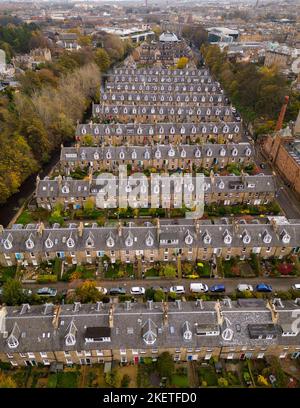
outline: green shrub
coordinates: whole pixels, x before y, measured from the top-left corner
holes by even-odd
[[[39,275],[38,275],[37,279],[37,283],[53,283],[57,282],[57,276],[55,275],[47,275],[49,274],[45,275],[41,274]]]

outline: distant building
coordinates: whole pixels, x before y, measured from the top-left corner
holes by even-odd
[[[236,41],[239,37],[239,32],[238,30],[234,30],[224,27],[213,27],[208,29],[208,41],[212,43],[221,42],[232,43],[230,42]]]
[[[62,33],[58,35],[58,40],[56,43],[56,45],[67,50],[78,50],[82,47],[78,44],[78,35],[75,33]]]
[[[147,39],[153,39],[155,35],[155,33],[148,27],[141,27],[143,28],[137,27],[128,28],[116,27],[110,27],[106,28],[101,28],[101,31],[103,31],[109,34],[113,34],[119,36],[121,40],[125,41],[126,40],[132,40],[132,42],[137,42],[144,41]]]

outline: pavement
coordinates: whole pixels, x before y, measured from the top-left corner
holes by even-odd
[[[122,287],[127,289],[127,293],[129,293],[131,286],[140,286],[146,288],[150,288],[154,286],[160,286],[168,289],[172,286],[179,285],[183,285],[188,293],[189,289],[190,283],[194,282],[199,282],[207,284],[209,287],[215,284],[224,284],[226,289],[227,294],[234,292],[238,284],[243,283],[251,284],[254,288],[259,283],[266,283],[271,285],[273,289],[273,294],[276,295],[276,291],[288,291],[294,283],[300,283],[300,278],[288,277],[283,277],[281,278],[251,278],[247,279],[241,278],[200,278],[196,280],[180,279],[164,279],[124,280],[110,281],[112,280],[96,280],[97,286],[104,287],[108,289],[118,287]],[[31,284],[33,283],[24,284],[24,287],[35,291],[39,288],[47,286],[54,287],[57,289],[58,293],[70,289],[76,289],[84,280],[77,280],[69,283],[67,282],[58,282],[55,284]]]

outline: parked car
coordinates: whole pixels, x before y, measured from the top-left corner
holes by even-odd
[[[190,291],[194,293],[203,293],[208,292],[208,285],[201,283],[191,283],[190,286]]]
[[[256,286],[256,291],[259,292],[272,292],[272,286],[264,283],[261,283]]]
[[[115,287],[117,288],[112,288],[109,290],[109,294],[112,295],[119,295],[126,294],[126,289],[121,287]]]
[[[96,287],[96,288],[101,294],[106,295],[108,291],[107,290],[106,288],[102,287]]]
[[[248,291],[252,292],[253,290],[253,286],[248,284],[240,284],[237,286],[237,290],[240,292]]]
[[[225,285],[223,284],[217,284],[212,286],[211,286],[209,290],[212,292],[225,292]]]
[[[55,297],[57,293],[57,290],[53,288],[45,287],[43,288],[38,289],[36,293],[40,296],[44,296]]]
[[[179,294],[183,294],[185,293],[185,289],[184,286],[173,286],[171,287],[170,288],[170,292],[173,293]]]
[[[300,290],[300,283],[296,283],[292,285],[292,289],[296,290]]]
[[[28,296],[32,295],[32,290],[27,288],[23,288],[22,290],[23,294],[27,295]]]
[[[145,293],[145,288],[143,287],[132,287],[130,290],[130,294],[135,295],[144,295]]]

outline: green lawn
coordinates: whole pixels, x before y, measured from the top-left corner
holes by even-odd
[[[78,381],[79,373],[77,372],[60,372],[56,374],[50,374],[48,378],[48,382],[47,387],[50,388],[77,388],[78,386]]]
[[[176,374],[172,376],[172,380],[171,382],[173,386],[181,388],[188,388],[189,386],[189,381],[187,376],[179,375]]]
[[[18,218],[16,222],[18,224],[25,224],[32,223],[34,221],[32,217],[32,215],[28,210],[24,210]]]
[[[0,270],[0,281],[6,282],[8,279],[13,279],[15,277],[16,271],[16,266],[13,266],[9,267],[1,267]]]
[[[199,367],[198,372],[200,384],[204,381],[207,383],[207,386],[217,386],[218,384],[218,377],[215,371],[212,367]]]

